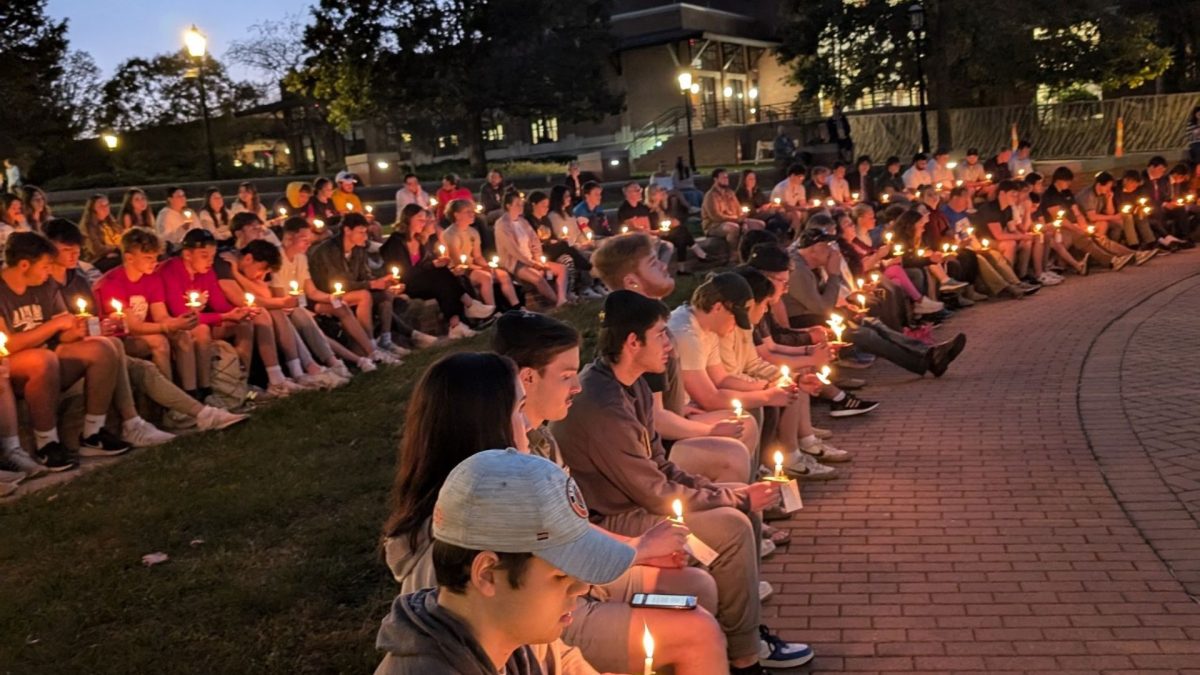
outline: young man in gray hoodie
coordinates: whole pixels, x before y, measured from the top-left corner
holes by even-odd
[[[587,506],[576,483],[552,461],[511,450],[486,450],[470,457],[451,472],[440,491],[433,515],[433,558],[438,587],[399,596],[381,626],[375,646],[386,653],[375,674],[379,675],[541,675],[547,644],[555,641],[572,621],[572,612],[590,584],[608,584],[627,570],[633,559],[635,550],[589,526]]]

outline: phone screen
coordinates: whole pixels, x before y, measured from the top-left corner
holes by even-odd
[[[670,608],[686,608],[690,606],[690,602],[691,596],[681,595],[649,594],[645,596],[645,604],[649,606],[665,607]]]

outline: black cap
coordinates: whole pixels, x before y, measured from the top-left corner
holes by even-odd
[[[798,248],[808,248],[822,243],[836,241],[839,237],[820,228],[808,228],[803,231],[800,236],[798,242]]]
[[[966,155],[967,156],[979,156],[979,150],[976,148],[972,147],[967,150]]]
[[[769,243],[763,243],[754,246],[747,264],[761,271],[768,272],[785,272],[790,270],[790,258],[786,251],[775,244]]]
[[[748,282],[741,275],[731,272],[726,272],[710,276],[701,286],[711,286],[716,297],[724,304],[734,316],[738,327],[747,330],[753,327],[748,314],[747,304],[753,300],[753,292]],[[697,293],[702,293],[702,289],[697,289]]]
[[[216,240],[213,234],[204,228],[197,227],[187,231],[182,240],[182,249],[204,248],[210,246],[216,246]]]

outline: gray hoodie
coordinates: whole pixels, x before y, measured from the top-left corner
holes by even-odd
[[[486,653],[465,625],[450,613],[437,604],[437,589],[425,589],[415,593],[402,595],[394,601],[391,612],[384,620],[377,636],[376,648],[387,653],[375,672],[380,675],[494,675],[498,673]],[[504,675],[551,675],[554,671],[543,670],[532,647],[522,646],[513,652],[504,666]]]

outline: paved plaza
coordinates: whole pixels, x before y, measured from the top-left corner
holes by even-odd
[[[813,643],[817,650],[812,672],[855,671],[1118,673],[1200,673],[1200,446],[1200,252],[1185,252],[1154,260],[1146,266],[1069,281],[1023,301],[989,301],[960,313],[938,331],[940,340],[962,330],[969,336],[966,350],[943,379],[918,379],[885,363],[873,366],[865,396],[885,404],[876,414],[843,422],[817,421],[836,430],[834,442],[858,454],[840,480],[804,487],[806,509],[782,525],[791,526],[793,541],[764,564],[778,594],[766,605],[765,620],[787,636]]]

